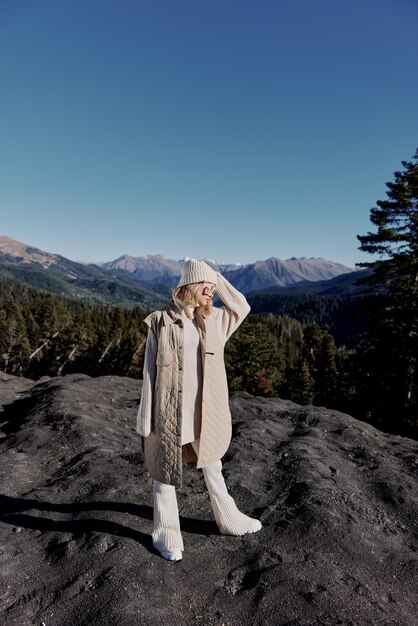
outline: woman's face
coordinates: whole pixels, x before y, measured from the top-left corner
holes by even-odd
[[[214,293],[215,287],[214,283],[207,282],[203,283],[197,294],[197,301],[200,306],[206,306],[208,302],[212,299]]]

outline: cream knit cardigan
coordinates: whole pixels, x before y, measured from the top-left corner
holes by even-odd
[[[181,311],[184,324],[183,369],[182,429],[182,445],[186,444],[199,438],[201,414],[202,370],[201,354],[199,346],[199,332],[193,316],[193,308],[189,307]],[[237,290],[227,279],[217,272],[217,284],[215,292],[226,306],[220,307],[213,307],[213,315],[215,319],[215,326],[223,346],[250,311],[250,307],[244,295]],[[151,431],[153,389],[155,380],[156,366],[157,341],[153,332],[149,331],[147,338],[144,361],[142,394],[138,411],[136,431],[142,436],[147,437]]]

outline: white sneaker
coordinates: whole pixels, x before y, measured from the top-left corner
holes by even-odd
[[[174,548],[170,550],[165,550],[161,552],[161,555],[166,559],[172,561],[178,561],[182,560],[182,551],[179,549]]]

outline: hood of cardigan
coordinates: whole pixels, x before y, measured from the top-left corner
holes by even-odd
[[[166,325],[174,323],[178,320],[182,318],[181,312],[178,306],[171,297],[170,301],[169,299],[162,308],[163,324]],[[207,316],[203,312],[200,307],[196,307],[195,312],[197,318],[200,314],[205,320]]]
[[[195,313],[196,306],[190,306],[186,305],[179,299],[174,295],[173,294],[172,299],[177,306],[178,310],[182,315],[191,320],[193,320],[195,316],[194,311]]]

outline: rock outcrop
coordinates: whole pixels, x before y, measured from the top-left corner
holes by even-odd
[[[203,625],[207,626],[278,625],[416,625],[418,612],[417,507],[418,442],[387,434],[340,412],[237,392],[232,394],[233,440],[222,464],[228,488],[241,510],[262,520],[263,528],[257,534],[240,537],[222,536],[215,525],[202,473],[192,465],[185,466],[183,488],[177,492],[185,550],[182,562],[167,562],[152,548],[152,480],[143,465],[141,438],[134,429],[142,382],[114,376],[95,378],[76,374],[35,382],[5,375],[0,379],[1,425],[1,596],[2,624],[61,626]]]

